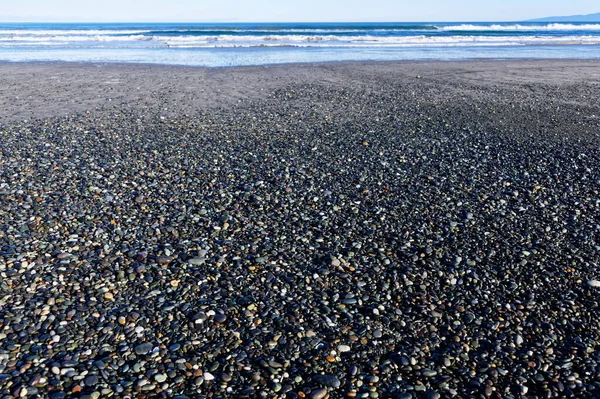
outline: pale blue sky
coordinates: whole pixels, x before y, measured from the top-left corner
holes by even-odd
[[[254,21],[309,21],[398,21],[402,22],[415,21],[514,21],[540,17],[593,13],[600,12],[600,2],[596,0],[298,0],[294,1],[278,0],[0,0],[0,21],[87,21],[104,22],[171,21],[175,22]]]

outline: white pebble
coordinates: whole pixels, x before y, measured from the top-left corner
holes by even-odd
[[[519,334],[516,337],[516,343],[518,346],[522,345],[524,341],[523,337]]]
[[[339,345],[337,348],[338,352],[342,353],[349,352],[351,351],[351,347],[347,345]]]
[[[205,381],[210,381],[215,379],[214,375],[210,374],[212,373],[206,372],[204,374],[203,372],[203,377]]]

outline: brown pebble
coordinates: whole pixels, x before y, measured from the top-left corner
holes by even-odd
[[[328,393],[326,389],[322,388],[321,388],[311,391],[310,395],[310,399],[323,399],[327,397],[328,397]]]

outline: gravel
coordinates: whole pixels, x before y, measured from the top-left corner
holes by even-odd
[[[0,128],[0,396],[33,398],[92,397],[288,398],[589,397],[600,397],[599,297],[600,221],[600,123],[595,84],[584,82],[570,84],[449,81],[442,76],[398,81],[391,72],[375,78],[357,73],[354,89],[320,81],[286,82],[260,99],[163,118],[160,109],[128,103],[115,108],[7,124]]]

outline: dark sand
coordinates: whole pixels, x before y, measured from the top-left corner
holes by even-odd
[[[0,64],[0,397],[265,398],[439,398],[600,397],[600,101],[600,62],[572,61],[499,61],[323,64],[217,69],[128,65]]]
[[[265,98],[274,90],[290,84],[315,84],[339,88],[369,89],[374,85],[393,84],[441,92],[440,101],[465,96],[477,100],[483,96],[493,98],[493,90],[498,88],[514,90],[515,95],[523,94],[531,98],[553,96],[541,89],[548,86],[554,89],[560,88],[566,96],[556,101],[589,103],[600,85],[600,72],[597,61],[538,61],[522,61],[506,61],[342,63],[224,68],[205,68],[144,65],[84,64],[61,63],[53,64],[0,64],[0,123],[18,120],[69,114],[73,112],[122,106],[163,108],[169,114],[192,114],[205,107],[236,105],[240,101]]]

